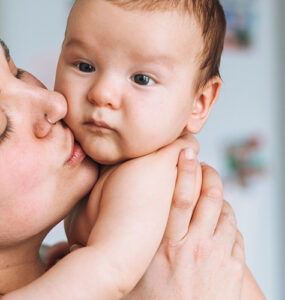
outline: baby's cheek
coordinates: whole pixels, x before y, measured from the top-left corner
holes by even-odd
[[[80,125],[80,116],[81,114],[80,109],[78,109],[74,108],[68,101],[68,110],[67,114],[64,119],[65,123],[70,127],[73,132],[76,132],[78,129]]]

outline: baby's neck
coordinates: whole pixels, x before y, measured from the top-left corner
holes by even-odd
[[[14,290],[22,287],[28,284],[37,278],[44,273],[45,267],[41,260],[39,256],[37,247],[30,247],[26,245],[20,245],[9,248],[3,249],[0,248],[0,294],[5,294]]]
[[[112,169],[116,169],[114,168],[121,164],[122,163],[117,163],[113,165],[99,165],[99,177],[101,177],[105,174]]]

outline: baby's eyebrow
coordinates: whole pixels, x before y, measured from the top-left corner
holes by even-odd
[[[166,55],[161,54],[147,55],[140,53],[138,55],[144,62],[149,63],[153,63],[158,64],[172,70],[175,62],[175,57],[173,57]]]
[[[5,44],[3,40],[0,39],[0,44],[4,52],[7,62],[8,64],[10,61],[10,53],[9,49],[6,44]]]
[[[146,63],[154,63],[162,66],[168,69],[173,70],[176,59],[174,55],[172,56],[162,54],[164,53],[147,54],[143,53],[141,51],[133,53],[135,60],[139,59],[142,61]],[[89,45],[83,41],[77,38],[72,38],[66,42],[65,45],[66,48],[73,46],[77,46],[82,48],[84,49],[88,49]]]

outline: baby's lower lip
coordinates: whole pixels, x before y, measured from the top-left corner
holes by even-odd
[[[75,142],[74,145],[72,154],[70,158],[66,163],[68,166],[72,167],[77,165],[81,163],[82,161],[86,156],[86,155],[83,150],[79,144]]]

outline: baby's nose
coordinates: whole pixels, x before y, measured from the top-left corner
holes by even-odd
[[[121,89],[119,82],[114,79],[112,80],[109,78],[100,78],[90,89],[87,96],[87,99],[91,104],[99,106],[106,106],[112,109],[119,109],[121,105],[122,100]]]

